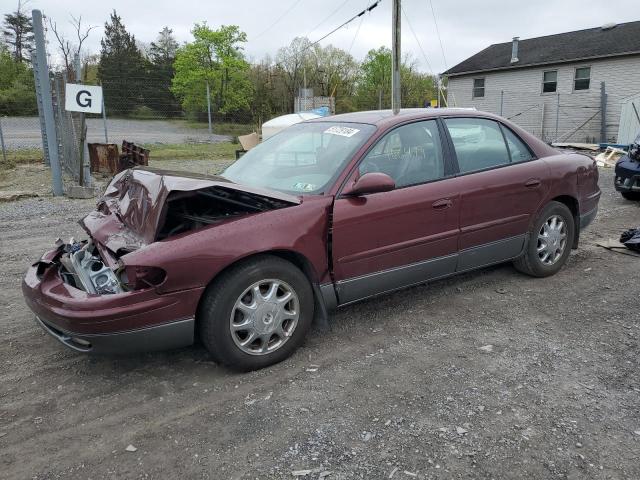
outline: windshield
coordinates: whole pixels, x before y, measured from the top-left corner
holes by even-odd
[[[224,171],[222,175],[231,181],[245,185],[271,189],[293,194],[321,194],[328,188],[355,153],[375,131],[374,125],[354,123],[322,122],[299,123],[287,128],[252,149]]]

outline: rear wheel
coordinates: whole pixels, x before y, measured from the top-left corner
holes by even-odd
[[[640,200],[640,192],[621,192],[621,195],[626,199],[632,201],[636,201]]]
[[[567,206],[559,202],[552,201],[540,212],[529,233],[529,241],[526,251],[521,257],[514,261],[514,265],[519,271],[535,277],[545,277],[557,273],[565,263],[570,253],[575,235],[575,222],[572,213]]]
[[[291,263],[277,257],[265,255],[243,262],[224,273],[208,287],[199,311],[198,319],[200,338],[215,360],[233,369],[244,371],[258,369],[282,361],[293,353],[301,344],[311,324],[314,309],[313,292],[305,275]]]

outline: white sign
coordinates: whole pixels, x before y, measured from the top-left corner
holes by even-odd
[[[102,112],[102,87],[68,83],[66,84],[65,99],[65,110],[69,111],[89,113],[94,113],[98,114]]]

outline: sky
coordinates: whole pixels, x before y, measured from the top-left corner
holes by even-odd
[[[86,53],[98,53],[105,22],[113,8],[120,15],[128,31],[134,34],[139,42],[150,43],[164,26],[171,28],[180,43],[191,40],[190,32],[194,23],[206,21],[211,27],[236,24],[249,36],[244,51],[250,60],[261,60],[266,54],[275,55],[276,51],[297,36],[306,36],[313,41],[321,37],[375,1],[373,0],[210,0],[153,0],[28,0],[25,10],[39,9],[56,21],[59,29],[72,39],[75,32],[69,23],[70,16],[82,16],[83,22],[96,26],[85,43]],[[402,51],[411,55],[421,70],[431,73],[440,73],[492,44],[511,41],[512,37],[528,38],[600,26],[609,22],[620,23],[640,19],[637,0],[560,0],[402,0]],[[391,0],[382,0],[381,4],[362,19],[358,19],[321,42],[322,46],[330,44],[348,51],[360,61],[370,49],[391,45]],[[18,0],[0,0],[0,15],[15,9]],[[50,34],[51,48],[55,39]]]

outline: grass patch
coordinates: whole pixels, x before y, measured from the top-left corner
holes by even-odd
[[[10,150],[6,152],[7,156],[6,162],[0,150],[0,170],[9,170],[15,168],[16,165],[20,163],[39,163],[43,162],[43,150],[36,148],[31,148],[27,149]]]
[[[145,144],[144,147],[150,150],[150,160],[156,160],[193,159],[230,160],[235,159],[235,150],[241,147],[230,142],[219,142],[221,143],[195,144]]]

